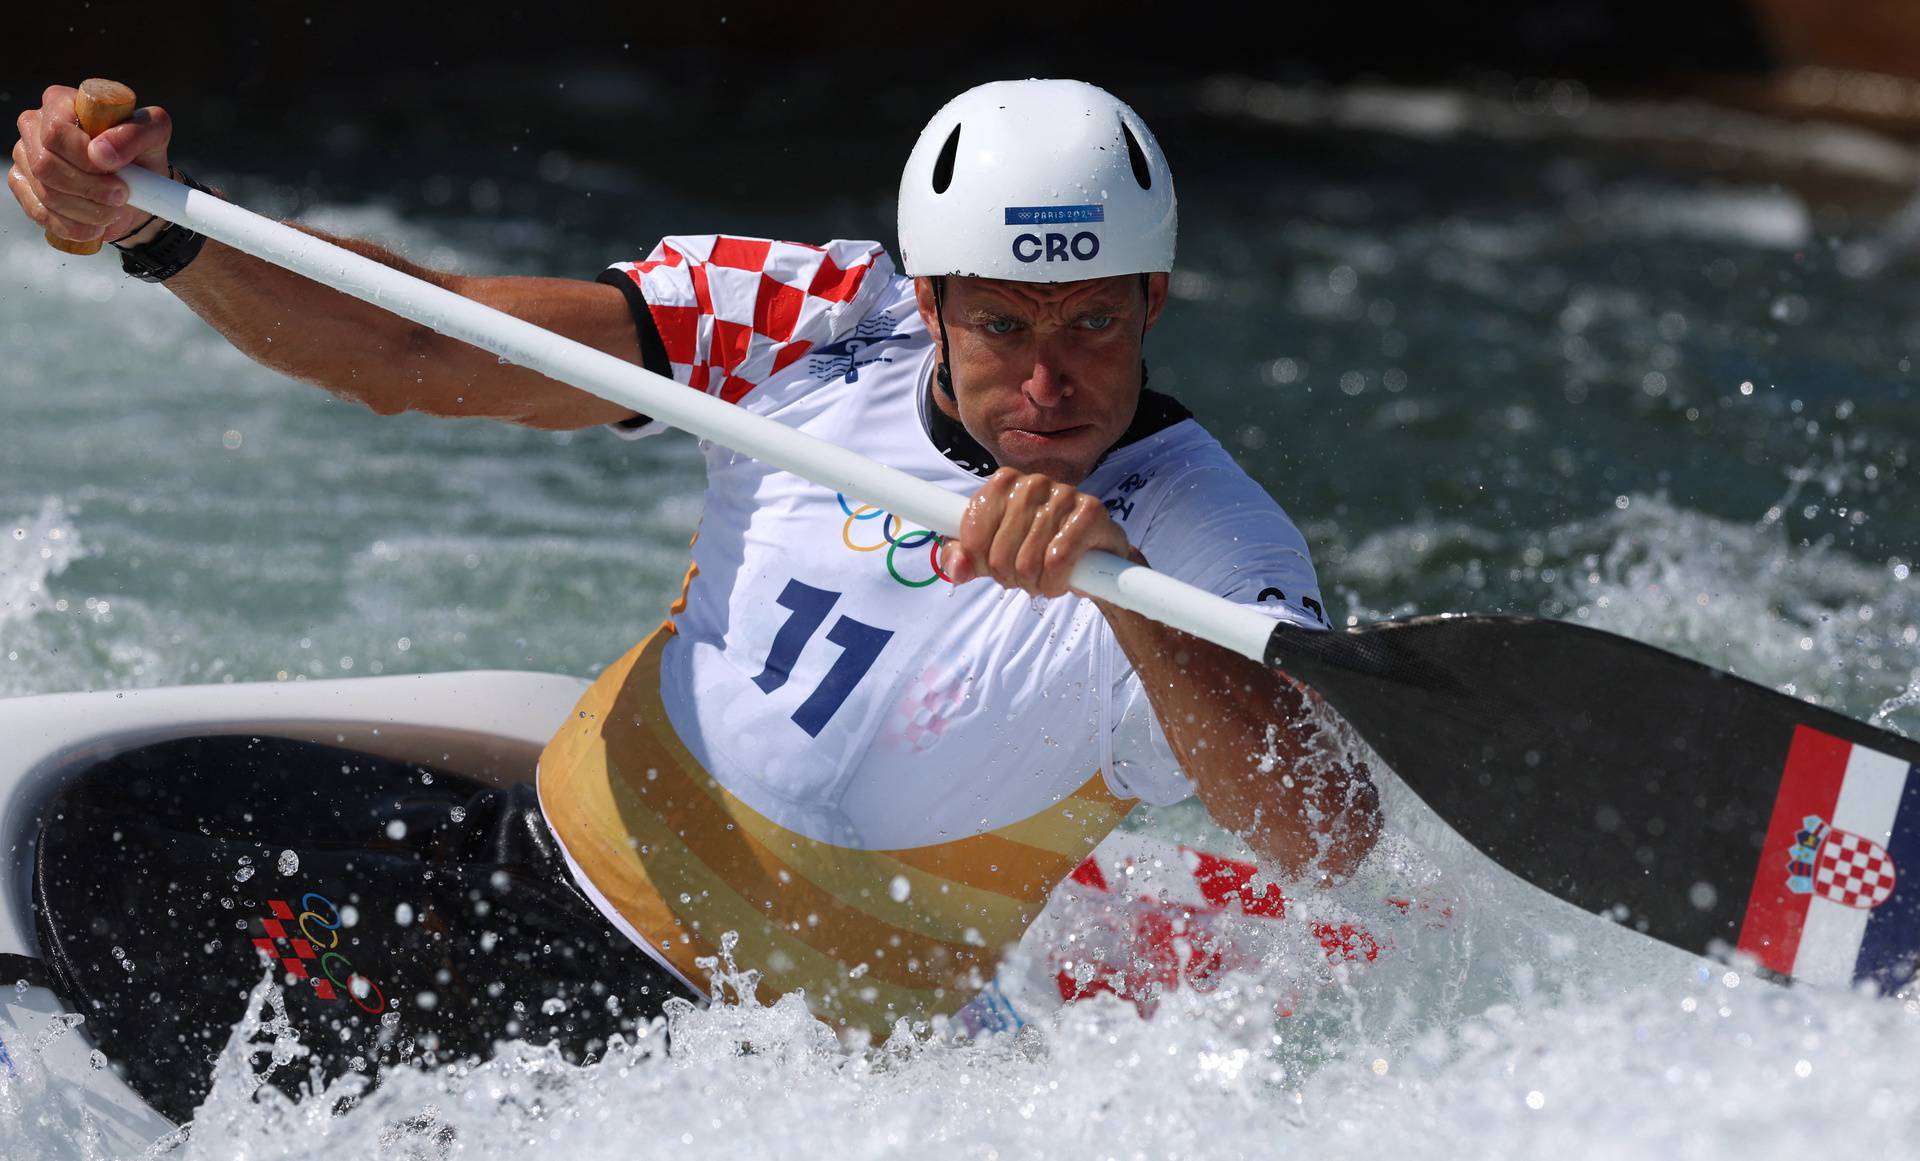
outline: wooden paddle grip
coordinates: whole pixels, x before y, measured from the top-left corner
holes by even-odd
[[[75,97],[76,117],[81,128],[91,138],[131,117],[136,107],[134,92],[124,84],[100,78],[91,78],[82,82]],[[45,234],[47,243],[60,251],[77,255],[90,255],[98,252],[103,244],[98,240],[76,241],[58,237],[50,231]]]

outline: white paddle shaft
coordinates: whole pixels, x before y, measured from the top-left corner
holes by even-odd
[[[145,170],[130,166],[119,174],[128,182],[131,206],[188,227],[225,244],[590,393],[866,502],[946,536],[957,535],[967,500],[960,495],[728,403],[627,362]],[[1074,589],[1131,610],[1251,658],[1263,661],[1275,622],[1263,614],[1111,554],[1092,551],[1081,560],[1070,577]]]

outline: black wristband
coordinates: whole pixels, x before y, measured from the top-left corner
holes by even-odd
[[[177,274],[197,257],[206,240],[205,236],[178,223],[168,222],[156,236],[146,243],[133,246],[116,246],[121,252],[123,272],[137,279],[153,283],[161,283]],[[198,191],[212,195],[212,190],[184,173],[169,166],[170,178]]]

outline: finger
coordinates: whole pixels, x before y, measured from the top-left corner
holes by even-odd
[[[958,538],[950,543],[947,549],[948,571],[958,584],[987,575],[986,564],[993,535],[999,525],[1009,486],[1018,476],[1009,469],[1001,469],[972,497],[963,515]]]
[[[966,584],[978,578],[979,574],[973,568],[958,540],[948,539],[943,541],[939,551],[940,571],[951,584],[957,586]]]
[[[27,216],[54,236],[73,241],[89,241],[105,238],[105,231],[101,225],[77,220],[50,209],[27,175],[23,174],[16,165],[8,169],[8,185]]]
[[[1071,573],[1088,550],[1106,545],[1101,522],[1107,518],[1100,500],[1076,490],[1069,490],[1066,496],[1056,498],[1056,511],[1051,517],[1055,531],[1045,545],[1039,570],[1039,584],[1043,595],[1050,597],[1061,596],[1070,590]]]
[[[41,197],[51,208],[70,218],[103,225],[123,213],[127,198],[127,189],[124,182],[117,178],[89,173],[74,167],[63,160],[43,154],[40,158],[29,158],[28,166]]]
[[[74,101],[78,93],[77,87],[55,84],[43,89],[41,110],[56,118],[72,120],[75,116]]]
[[[1069,590],[1072,572],[1088,551],[1103,550],[1125,558],[1131,549],[1124,534],[1108,514],[1100,500],[1085,493],[1075,492],[1070,509],[1063,517],[1056,534],[1049,546],[1042,584],[1055,595]]]
[[[1048,597],[1057,596],[1065,592],[1065,585],[1050,585],[1047,573],[1050,559],[1055,555],[1067,521],[1074,507],[1076,490],[1055,483],[1034,515],[1027,538],[1018,551],[1016,569],[1028,588]]]
[[[63,119],[43,114],[40,120],[38,142],[39,149],[60,159],[72,166],[91,173],[101,172],[89,159],[87,150],[91,139],[70,115]]]
[[[47,126],[62,124],[77,124],[74,102],[76,90],[65,86],[48,86],[43,93],[41,107],[21,111],[16,120],[16,126],[20,138],[34,148],[40,147]]]
[[[990,574],[1003,584],[1031,591],[1038,580],[1039,552],[1027,550],[1029,543],[1037,536],[1050,536],[1051,528],[1038,528],[1055,485],[1046,476],[1026,475],[1017,479],[1010,485],[1001,520],[988,552],[987,566]],[[1023,558],[1028,567],[1023,569]]]
[[[66,220],[105,228],[122,215],[126,196],[125,186],[119,179],[86,173],[44,150],[34,150],[24,139],[15,143],[12,166],[27,179],[36,197],[49,211]]]
[[[43,203],[32,185],[30,178],[15,165],[9,168],[7,178],[9,188],[30,220],[45,227],[48,215]]]
[[[110,128],[90,140],[87,146],[87,154],[91,164],[104,171],[113,172],[128,164],[134,164],[163,175],[167,173],[167,157],[172,131],[170,116],[159,106],[148,106],[135,111],[128,120]]]

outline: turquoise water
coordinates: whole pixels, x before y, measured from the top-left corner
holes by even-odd
[[[1356,620],[1447,610],[1548,614],[1623,632],[1909,733],[1920,731],[1919,401],[1912,364],[1920,283],[1894,188],[1862,169],[1787,186],[1748,170],[1655,164],[1632,136],[1590,131],[1620,110],[1594,105],[1586,119],[1516,137],[1472,119],[1440,140],[1390,116],[1361,127],[1317,122],[1306,136],[1170,141],[1186,222],[1173,306],[1148,350],[1154,384],[1184,399],[1297,519],[1314,545],[1331,615]],[[1312,949],[1274,946],[1248,980],[1145,1020],[1092,1006],[1010,1045],[962,1050],[914,1042],[849,1057],[789,1010],[728,1009],[687,1018],[675,1061],[637,1057],[577,1073],[530,1052],[473,1074],[408,1077],[345,1118],[222,1095],[192,1142],[194,1156],[369,1155],[392,1125],[431,1106],[458,1154],[513,1147],[667,1156],[1263,1156],[1392,1150],[1411,1156],[1801,1155],[1816,1143],[1898,1141],[1920,1126],[1910,1084],[1914,1014],[1897,1002],[1778,989],[1646,949],[1590,919],[1545,910],[1432,837],[1403,802],[1389,861],[1369,882],[1445,883],[1463,918],[1377,970],[1315,984],[1300,1016],[1277,1032],[1252,990],[1312,973]],[[626,444],[598,431],[559,436],[469,422],[377,417],[248,364],[162,291],[121,279],[110,260],[55,255],[20,218],[0,218],[0,694],[500,667],[592,674],[655,625],[679,583],[699,509],[699,459],[683,436]],[[891,236],[885,191],[707,214],[621,168],[547,157],[519,183],[428,172],[301,193],[290,173],[208,172],[244,203],[401,245],[414,260],[465,270],[584,275],[670,231],[721,228],[791,237]],[[1193,812],[1174,810],[1144,825],[1192,832]],[[1739,123],[1784,149],[1803,132]]]

